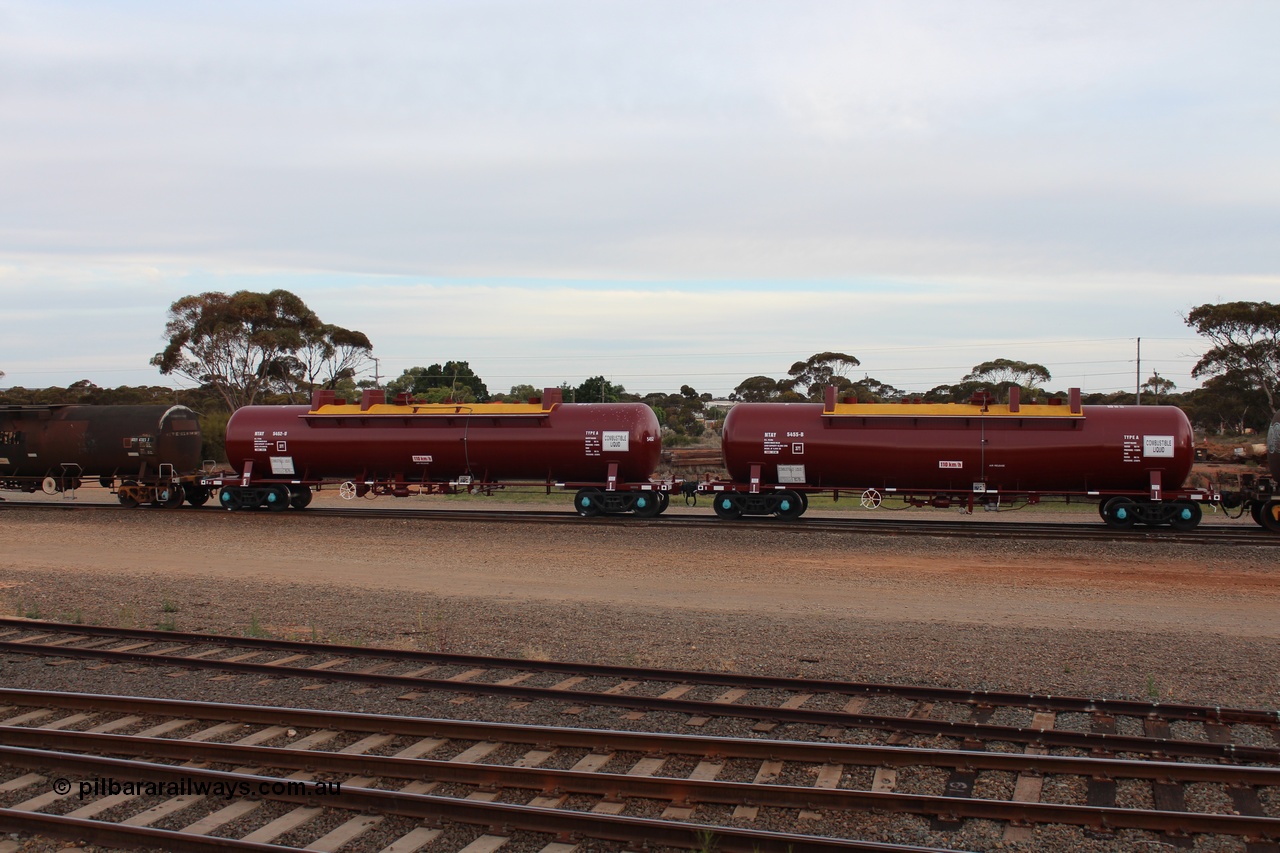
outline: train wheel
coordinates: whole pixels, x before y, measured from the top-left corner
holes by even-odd
[[[228,510],[233,511],[241,509],[243,505],[240,493],[237,488],[224,486],[219,490],[219,505]]]
[[[270,511],[284,511],[289,507],[290,501],[290,495],[288,489],[283,486],[274,486],[266,489],[263,498],[263,502]]]
[[[131,490],[136,486],[136,482],[129,480],[125,480],[122,484],[117,496],[120,504],[125,507],[130,508],[135,508],[139,506],[139,502]]]
[[[209,500],[210,494],[207,489],[199,487],[192,487],[187,490],[186,499],[187,503],[193,507],[201,507]]]
[[[1261,525],[1269,531],[1280,533],[1280,500],[1272,499],[1262,505],[1258,515]]]
[[[152,506],[170,509],[180,507],[185,497],[185,493],[182,485],[171,484],[170,485],[158,487],[155,493],[155,497],[152,501]]]
[[[658,513],[660,514],[666,511],[670,504],[670,494],[667,492],[658,492],[655,493],[659,500],[659,508]]]
[[[657,516],[661,512],[662,506],[661,499],[657,497],[656,493],[650,492],[640,492],[635,498],[633,506],[633,511],[637,517],[646,518],[652,518]]]
[[[1125,497],[1113,497],[1104,504],[1102,511],[1102,516],[1108,527],[1115,529],[1130,529],[1138,519],[1138,509],[1134,501]]]
[[[787,490],[778,493],[775,514],[780,520],[789,521],[798,518],[803,514],[806,508],[798,493]]]
[[[576,493],[574,501],[575,508],[579,515],[585,517],[591,517],[599,515],[603,510],[599,489],[581,489]]]
[[[1174,513],[1170,523],[1175,530],[1182,531],[1192,530],[1200,523],[1203,514],[1200,505],[1191,501],[1176,501],[1173,505]]]
[[[733,520],[742,517],[742,504],[734,493],[723,492],[715,495],[713,502],[713,509],[719,518],[725,520]]]
[[[292,492],[289,502],[292,507],[300,510],[306,508],[312,501],[313,494],[310,488],[304,486],[297,489]]]

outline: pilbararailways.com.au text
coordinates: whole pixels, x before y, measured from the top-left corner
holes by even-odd
[[[333,796],[342,794],[340,781],[261,780],[252,782],[243,780],[214,780],[188,777],[164,781],[124,780],[96,777],[77,782],[79,799],[121,795],[140,796],[204,796],[228,799],[257,796]],[[58,778],[53,783],[54,792],[65,796],[72,791],[73,783],[65,778]]]

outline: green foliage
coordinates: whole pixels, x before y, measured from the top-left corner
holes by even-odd
[[[1010,359],[998,358],[975,366],[971,372],[964,377],[964,381],[981,383],[999,399],[1008,399],[1010,389],[1015,386],[1030,392],[1034,392],[1051,379],[1051,374],[1043,365]]]
[[[704,410],[704,399],[690,386],[684,385],[678,394],[651,393],[641,399],[654,410],[660,425],[671,434],[663,437],[664,443],[672,444],[672,437],[697,438],[705,433],[704,421],[706,414]]]
[[[953,402],[958,403],[967,403],[979,392],[992,390],[990,383],[983,381],[962,381],[952,385],[940,385],[932,389],[923,396],[924,401],[943,403]]]
[[[805,361],[794,363],[790,368],[788,378],[779,380],[760,375],[748,378],[739,384],[730,395],[730,399],[748,402],[796,402],[808,400],[823,400],[827,386],[836,386],[841,396],[854,396],[858,394],[855,384],[846,374],[861,363],[857,358],[849,354],[836,352],[823,352],[815,354]]]
[[[100,387],[87,380],[81,380],[65,388],[53,386],[42,389],[29,389],[19,386],[0,392],[0,403],[18,405],[42,405],[65,404],[88,405],[186,405],[198,411],[207,401],[206,396],[199,391],[183,390],[160,386],[122,386],[113,389]]]
[[[846,375],[847,371],[860,363],[855,357],[842,353],[824,352],[792,365],[789,378],[777,380],[764,376],[755,376],[741,382],[728,397],[746,402],[801,402],[806,400],[819,401],[824,399],[827,387],[836,387],[839,399],[853,398],[858,402],[882,402],[903,397],[905,392],[864,374],[863,379],[855,380]]]
[[[225,439],[227,426],[231,413],[221,410],[199,414],[199,421],[201,432],[201,459],[223,462],[227,461],[225,450]]]
[[[622,385],[615,385],[608,381],[602,376],[596,376],[587,379],[576,388],[572,390],[572,394],[566,394],[566,400],[581,403],[595,402],[593,403],[607,402],[634,401],[640,399],[635,395],[628,395]]]
[[[1209,378],[1202,387],[1164,401],[1181,407],[1196,428],[1208,433],[1229,433],[1242,434],[1248,429],[1265,432],[1272,413],[1268,399],[1247,377],[1237,372]],[[1133,395],[1128,395],[1131,403]]]
[[[1177,387],[1175,383],[1153,372],[1153,376],[1144,382],[1141,387],[1143,394],[1152,396],[1157,404],[1165,397],[1174,391]]]
[[[249,626],[244,629],[243,634],[245,637],[256,638],[269,638],[271,635],[260,623],[256,614],[251,614]]]
[[[298,378],[299,390],[323,389],[342,390],[343,384],[350,387],[345,393],[348,399],[356,397],[354,378],[369,362],[372,345],[363,333],[328,324],[319,325],[303,332],[303,345],[291,358],[292,371]]]
[[[213,291],[181,298],[170,306],[166,348],[150,360],[164,374],[178,374],[215,389],[230,411],[255,402],[272,391],[296,396],[322,384],[332,388],[339,380],[351,378],[373,347],[363,334],[325,323],[297,296],[279,288],[268,293],[240,291],[230,295]]]
[[[460,384],[454,387],[442,386],[427,389],[423,393],[414,395],[416,399],[429,403],[472,403],[479,402],[470,388]]]
[[[827,386],[835,386],[842,389],[852,384],[847,377],[848,371],[860,365],[860,361],[852,355],[838,352],[823,352],[812,355],[807,361],[794,363],[788,372],[791,378],[791,388],[787,389],[806,393],[809,400],[822,400]]]
[[[405,370],[399,377],[387,383],[388,394],[392,396],[409,391],[415,398],[436,402],[451,400],[457,402],[488,402],[490,397],[487,387],[481,378],[475,374],[466,361],[448,361],[442,364],[437,363],[426,367],[415,366]]]
[[[668,432],[663,435],[662,442],[664,448],[680,447],[687,446],[698,445],[702,443],[702,437],[693,435],[679,434],[672,432]]]
[[[1236,387],[1258,390],[1264,395],[1271,414],[1277,410],[1277,401],[1280,396],[1280,305],[1264,302],[1232,302],[1197,306],[1187,316],[1184,321],[1214,345],[1201,357],[1191,372],[1194,377],[1225,377]]]
[[[517,385],[513,385],[508,393],[504,394],[494,394],[494,400],[501,400],[512,403],[523,403],[535,398],[540,398],[542,395],[542,391],[529,384],[521,384]]]
[[[868,376],[864,375],[864,379],[849,383],[837,391],[841,397],[855,397],[858,403],[879,402],[886,402],[896,400],[906,396],[906,392]]]
[[[763,375],[757,375],[749,378],[740,383],[730,395],[730,399],[748,402],[765,402],[777,400],[784,393],[791,390],[793,383],[789,380],[779,381]]]

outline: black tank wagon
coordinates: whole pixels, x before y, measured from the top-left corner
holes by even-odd
[[[201,466],[201,434],[197,414],[185,406],[0,405],[0,488],[30,492],[41,490],[50,495],[74,491],[87,479],[97,479],[105,488],[113,488],[122,504],[133,506],[144,503],[163,506],[177,506],[185,499],[195,507],[206,502],[210,494],[199,486],[197,474]]]
[[[1230,509],[1239,509],[1241,514],[1248,512],[1254,521],[1271,531],[1280,533],[1280,412],[1276,412],[1270,423],[1266,441],[1267,458],[1270,476],[1251,474],[1240,475],[1239,489],[1223,493],[1223,504]]]

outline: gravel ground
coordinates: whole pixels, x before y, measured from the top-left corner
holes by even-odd
[[[951,540],[934,537],[808,536],[772,530],[694,531],[595,525],[573,528],[464,523],[316,518],[215,512],[64,513],[4,508],[0,521],[0,612],[100,624],[228,633],[264,632],[283,637],[438,651],[957,687],[1276,708],[1280,703],[1280,573],[1273,550],[1184,548],[1143,542],[1087,545]],[[572,718],[540,702],[517,714],[498,702],[403,701],[385,688],[359,693],[341,684],[304,692],[288,681],[254,683],[79,663],[58,666],[18,657],[0,660],[4,685],[441,716],[610,727],[663,725],[662,714],[625,724],[616,712],[588,711]],[[1097,840],[1070,829],[1037,830],[1033,845],[1004,846],[1001,828],[979,822],[942,834],[917,817],[850,816],[843,829],[877,838],[973,849],[1152,850],[1154,837],[1136,832]],[[1234,840],[1198,839],[1196,850],[1243,850]],[[792,821],[790,829],[840,832],[839,823]],[[1059,799],[1070,787],[1046,785],[1045,799]],[[24,841],[17,849],[49,851],[58,846]],[[1147,796],[1121,787],[1122,800]]]

